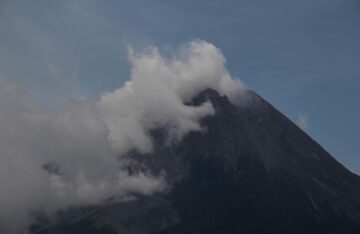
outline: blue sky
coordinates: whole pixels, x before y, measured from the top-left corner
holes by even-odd
[[[112,91],[129,78],[129,65],[127,59],[127,45],[138,48],[148,45],[160,46],[164,53],[194,39],[202,39],[212,43],[221,49],[227,60],[227,67],[232,75],[241,79],[249,88],[253,89],[297,123],[302,119],[302,125],[308,133],[342,163],[354,171],[360,172],[360,103],[360,0],[276,0],[272,1],[260,0],[194,0],[190,1],[166,0],[97,1],[93,0],[79,1],[36,0],[32,1],[0,0],[0,78],[12,81],[21,85],[38,100],[46,105],[67,98],[76,98],[83,95],[96,101],[104,91]]]

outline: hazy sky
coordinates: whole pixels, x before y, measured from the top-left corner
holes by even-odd
[[[32,1],[0,0],[0,77],[19,84],[36,99],[46,106],[61,102],[66,99],[80,99],[86,97],[96,101],[106,91],[111,91],[121,86],[129,77],[129,65],[127,57],[127,49],[129,45],[135,48],[151,45],[159,46],[165,54],[183,44],[195,39],[207,40],[220,48],[227,60],[227,67],[232,75],[242,80],[245,85],[256,91],[303,128],[335,157],[341,162],[354,171],[360,172],[360,91],[360,1],[356,0],[211,0],[161,0],[97,1],[93,0],[81,1],[36,0]]]

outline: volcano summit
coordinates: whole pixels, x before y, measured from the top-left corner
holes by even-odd
[[[43,220],[32,227],[33,233],[42,234],[77,233],[171,234],[254,233],[360,233],[360,177],[352,173],[339,163],[304,132],[253,91],[245,91],[242,105],[234,105],[227,97],[211,89],[207,89],[194,96],[186,105],[197,106],[210,101],[214,109],[214,114],[201,119],[200,124],[204,131],[193,131],[188,133],[178,142],[167,142],[167,131],[160,127],[150,132],[155,149],[150,153],[131,152],[128,156],[140,163],[128,167],[128,173],[135,173],[148,167],[154,175],[166,174],[168,190],[147,196],[133,194],[136,199],[125,202],[110,202],[104,205],[84,207],[62,212],[55,221]]]

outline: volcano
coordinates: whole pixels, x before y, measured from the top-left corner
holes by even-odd
[[[212,89],[207,89],[195,96],[188,105],[198,106],[209,100],[212,104],[216,113],[201,119],[202,132],[190,132],[178,142],[168,142],[166,129],[156,129],[151,132],[155,148],[151,154],[142,154],[132,151],[128,156],[140,163],[128,168],[130,173],[147,167],[155,174],[165,173],[169,187],[167,191],[149,196],[139,196],[135,199],[125,202],[111,202],[101,205],[78,208],[63,211],[58,214],[56,220],[39,217],[37,223],[31,227],[31,232],[39,234],[81,233],[92,234],[98,233],[107,234],[119,233],[124,234],[205,234],[264,233],[360,233],[360,177],[349,171],[291,121],[253,91],[245,91],[243,105],[233,105],[226,96],[222,96]]]

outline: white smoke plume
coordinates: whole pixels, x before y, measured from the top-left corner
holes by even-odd
[[[205,116],[213,114],[213,109],[210,102],[196,108],[183,104],[205,88],[212,88],[236,102],[243,88],[241,82],[231,78],[225,67],[225,60],[220,50],[211,44],[203,41],[194,41],[183,48],[180,55],[167,59],[161,56],[157,48],[148,48],[138,54],[130,50],[129,55],[132,68],[130,79],[121,88],[103,95],[99,101],[95,103],[84,101],[49,110],[38,105],[25,94],[22,89],[5,80],[0,80],[0,232],[12,234],[24,232],[32,220],[31,213],[40,210],[49,213],[72,206],[98,204],[110,197],[116,197],[120,200],[129,198],[129,194],[134,192],[147,195],[164,190],[166,186],[166,175],[154,176],[147,172],[131,175],[123,168],[127,165],[118,157],[132,150],[146,153],[151,151],[153,147],[149,131],[158,127],[167,127],[171,140],[179,140],[190,131],[202,131],[198,121]]]
[[[308,115],[301,113],[299,113],[298,116],[298,125],[304,130],[308,130],[309,128],[309,119]]]

